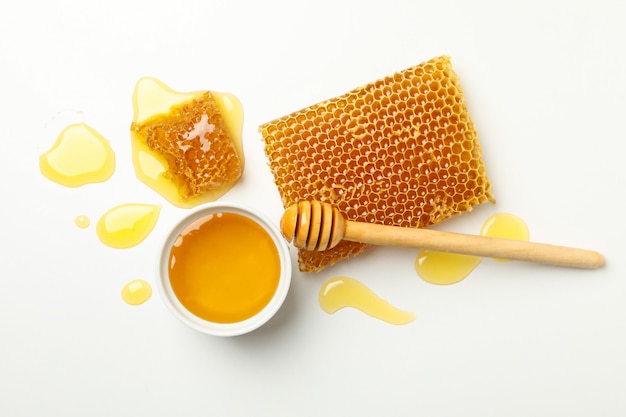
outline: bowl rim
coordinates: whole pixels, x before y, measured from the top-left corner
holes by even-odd
[[[292,271],[290,252],[286,241],[282,236],[278,228],[270,219],[255,208],[237,202],[211,202],[192,209],[170,227],[160,246],[157,268],[157,286],[162,300],[170,312],[181,322],[191,328],[206,334],[217,336],[236,336],[250,332],[262,326],[274,316],[283,304],[290,288]],[[278,252],[281,265],[278,287],[268,304],[259,312],[253,316],[243,321],[232,323],[216,323],[205,320],[195,315],[185,308],[175,295],[169,279],[168,266],[172,245],[186,226],[208,215],[227,212],[242,215],[252,220],[264,229],[271,237]]]

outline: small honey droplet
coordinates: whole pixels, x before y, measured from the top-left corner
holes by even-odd
[[[83,123],[69,125],[60,133],[55,143],[50,149],[40,156],[39,164],[41,173],[49,179],[61,185],[69,187],[78,187],[90,183],[103,182],[111,177],[115,169],[115,156],[107,139],[89,126]]]
[[[108,246],[115,248],[127,248],[138,245],[148,236],[153,229],[160,213],[160,206],[149,204],[140,204],[133,203],[129,204],[123,204],[115,207],[106,212],[99,220],[96,226],[97,234],[101,242]]]
[[[74,220],[75,225],[80,228],[85,229],[89,227],[90,225],[90,220],[88,216],[84,215],[78,215]]]
[[[415,320],[415,314],[396,308],[380,297],[365,285],[354,278],[341,276],[332,278],[325,282],[319,292],[319,301],[320,305],[325,312],[332,314],[343,308],[350,307],[357,309],[370,316],[395,325],[402,325],[407,324]]]
[[[122,289],[121,294],[122,298],[127,304],[132,305],[139,305],[144,303],[151,297],[152,293],[152,289],[149,283],[144,280],[136,279],[126,284]]]

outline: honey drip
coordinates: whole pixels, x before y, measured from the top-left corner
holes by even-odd
[[[177,207],[189,208],[217,199],[235,185],[243,170],[244,155],[242,143],[243,109],[238,99],[233,94],[203,91],[190,93],[176,92],[155,78],[142,78],[137,83],[133,96],[134,117],[131,127],[132,159],[137,177]],[[206,138],[218,135],[211,142]],[[171,142],[172,137],[176,137],[176,143]],[[212,112],[214,106],[218,111]]]
[[[325,312],[332,314],[346,307],[351,307],[361,311],[366,314],[377,319],[396,325],[402,325],[407,324],[415,320],[415,314],[413,313],[401,310],[393,306],[381,298],[365,285],[353,278],[341,276],[332,278],[325,282],[319,292],[319,301],[320,305]]]
[[[84,215],[78,215],[74,220],[75,225],[80,228],[84,229],[89,227],[90,225],[90,220],[88,216]]]
[[[152,293],[152,289],[149,283],[144,280],[139,279],[128,282],[123,288],[121,292],[122,299],[129,305],[139,305],[144,303],[151,297]]]
[[[142,242],[150,233],[153,229],[160,213],[160,206],[148,204],[133,204],[120,205],[109,210],[100,218],[96,226],[97,234],[101,242],[108,246],[115,248],[128,248],[136,245]]]
[[[482,257],[426,250],[418,252],[415,263],[416,272],[424,280],[430,283],[442,285],[454,284],[464,280],[482,261]],[[529,241],[529,231],[527,226],[521,218],[509,213],[496,213],[488,218],[484,223],[479,234],[483,236],[521,240]],[[507,261],[500,259],[495,259],[499,261]]]
[[[171,250],[169,261],[169,277],[172,288],[179,301],[191,312],[198,317],[215,323],[233,323],[246,320],[262,310],[270,301],[277,289],[280,277],[280,260],[278,251],[272,238],[259,224],[244,216],[233,213],[215,213],[202,218],[188,226],[178,237]]]
[[[50,180],[68,187],[78,187],[86,184],[107,181],[115,171],[115,155],[107,139],[101,135],[91,127],[83,123],[69,125],[63,129],[52,147],[40,156],[39,163],[41,173]]]

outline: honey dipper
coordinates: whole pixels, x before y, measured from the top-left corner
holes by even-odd
[[[280,222],[281,231],[284,237],[298,248],[313,251],[320,251],[332,248],[342,240],[346,240],[377,245],[403,246],[477,256],[526,261],[552,265],[588,269],[595,269],[604,265],[604,256],[595,251],[531,242],[414,228],[381,225],[372,223],[349,221],[344,218],[337,208],[328,203],[316,201],[301,201],[287,208]]]

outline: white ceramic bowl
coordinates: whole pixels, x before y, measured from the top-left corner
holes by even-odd
[[[276,314],[286,297],[290,286],[292,270],[291,260],[287,243],[276,226],[262,214],[254,209],[237,203],[227,202],[213,202],[192,210],[181,220],[173,226],[163,242],[158,265],[158,278],[157,287],[166,306],[181,322],[194,329],[207,334],[218,336],[234,336],[247,333],[260,327]],[[232,323],[216,323],[205,320],[188,311],[178,299],[173,290],[169,279],[168,266],[171,248],[178,237],[188,225],[210,214],[227,212],[242,215],[252,220],[262,227],[271,237],[279,254],[280,264],[280,274],[278,286],[273,296],[267,305],[257,314],[243,321]]]

